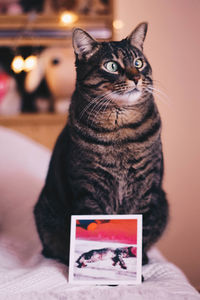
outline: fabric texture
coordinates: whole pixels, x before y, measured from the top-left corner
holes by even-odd
[[[143,275],[145,280],[141,285],[117,286],[86,286],[70,285],[67,280],[68,276],[68,271],[67,267],[53,260],[44,258],[40,253],[42,247],[36,231],[33,215],[33,207],[40,193],[46,174],[50,157],[50,151],[22,135],[8,129],[0,127],[0,141],[1,145],[0,152],[0,299],[31,300],[40,299],[93,300],[107,299],[134,300],[150,299],[191,300],[200,299],[200,297],[196,290],[191,286],[182,272],[174,265],[169,262],[162,256],[158,250],[154,248],[149,252],[150,260],[149,264],[143,267]]]

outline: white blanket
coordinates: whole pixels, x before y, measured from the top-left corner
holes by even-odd
[[[50,152],[43,147],[21,135],[6,129],[0,127],[0,237],[0,300],[8,299],[23,300],[42,299],[91,300],[98,300],[103,299],[112,300],[138,300],[142,299],[151,300],[160,300],[164,299],[168,300],[191,300],[200,299],[200,297],[196,290],[190,285],[182,272],[175,266],[164,259],[157,249],[152,249],[149,254],[150,258],[150,263],[143,267],[143,273],[145,280],[141,285],[133,286],[85,286],[71,285],[67,283],[68,272],[67,267],[55,261],[42,257],[40,253],[41,249],[41,245],[35,228],[32,210],[42,187],[47,170],[50,156]]]

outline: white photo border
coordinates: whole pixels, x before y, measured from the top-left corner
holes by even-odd
[[[120,285],[131,285],[140,284],[142,280],[142,215],[140,214],[133,214],[129,215],[72,215],[71,218],[71,224],[70,247],[70,252],[69,267],[68,280],[70,284],[83,285]],[[75,251],[76,229],[76,221],[79,220],[107,220],[118,219],[137,219],[137,256],[136,279],[131,281],[129,280],[125,281],[115,280],[110,281],[106,280],[107,281],[99,280],[74,280],[74,255]]]

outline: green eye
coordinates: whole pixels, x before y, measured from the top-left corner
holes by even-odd
[[[139,59],[139,58],[135,60],[134,63],[135,67],[139,69],[143,67],[143,63],[142,59]]]
[[[118,71],[118,64],[117,63],[113,61],[108,61],[110,62],[105,63],[105,65],[104,65],[107,70],[112,73],[114,73]]]

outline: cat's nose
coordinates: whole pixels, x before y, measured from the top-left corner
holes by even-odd
[[[128,79],[134,81],[134,82],[136,85],[141,77],[137,69],[135,68],[131,68],[127,70],[126,74]]]
[[[135,84],[137,84],[140,78],[140,75],[136,75],[138,76],[135,76],[131,79],[133,80]]]

